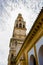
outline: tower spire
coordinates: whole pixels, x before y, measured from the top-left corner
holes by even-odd
[[[23,19],[22,14],[20,12],[17,17],[18,22],[19,21],[22,21]]]
[[[26,37],[26,22],[23,20],[22,14],[20,13],[18,14],[17,18],[16,18],[15,25],[14,25],[13,35],[10,41],[10,52],[9,52],[9,59],[10,59],[9,61],[11,65],[13,62],[11,63],[12,59],[14,59],[17,55]],[[13,58],[11,59],[11,58]],[[11,60],[11,61],[10,61]]]

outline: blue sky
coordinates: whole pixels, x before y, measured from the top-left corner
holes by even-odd
[[[0,0],[0,65],[7,65],[8,61],[6,60],[8,59],[9,47],[10,39],[12,36],[13,29],[15,20],[19,12],[20,13],[21,13],[23,17],[26,22],[27,34],[29,32],[33,24],[36,19],[38,14],[39,14],[40,11],[43,6],[43,0]]]

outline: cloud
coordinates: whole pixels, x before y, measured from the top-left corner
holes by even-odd
[[[7,60],[9,51],[9,45],[10,39],[12,35],[14,24],[16,18],[19,12],[22,13],[23,16],[25,21],[26,21],[26,26],[27,24],[26,28],[27,26],[27,33],[28,33],[32,26],[40,10],[43,5],[43,0],[0,0],[0,65],[7,65],[8,60],[7,62]]]

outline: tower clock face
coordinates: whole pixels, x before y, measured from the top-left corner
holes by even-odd
[[[22,30],[18,29],[20,30],[15,30],[15,34],[22,35],[26,35],[26,31],[24,30]]]

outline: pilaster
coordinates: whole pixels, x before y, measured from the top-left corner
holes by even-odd
[[[36,65],[38,65],[38,61],[36,49],[36,46],[34,44],[34,50],[36,62]]]

